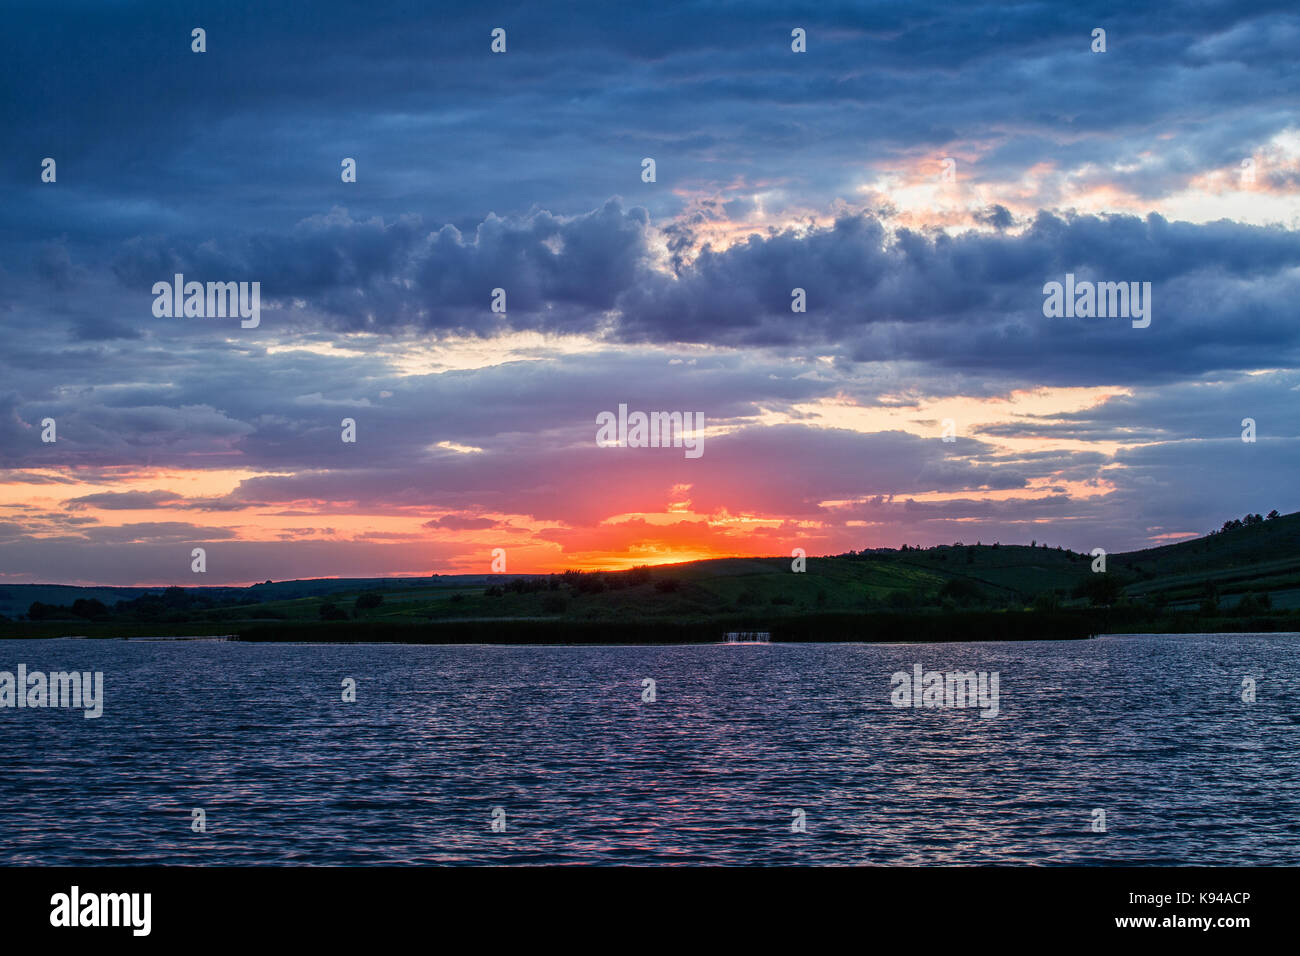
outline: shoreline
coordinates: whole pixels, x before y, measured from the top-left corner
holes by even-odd
[[[1201,618],[1180,613],[1155,619],[1110,608],[1051,612],[974,610],[941,612],[888,612],[778,616],[767,618],[640,619],[635,621],[583,620],[538,617],[418,621],[368,618],[328,621],[178,622],[162,624],[122,621],[74,625],[76,632],[70,634],[67,622],[11,623],[0,627],[0,640],[51,639],[326,644],[653,646],[725,644],[728,631],[769,631],[771,643],[927,644],[1083,640],[1122,635],[1300,633],[1296,616]]]

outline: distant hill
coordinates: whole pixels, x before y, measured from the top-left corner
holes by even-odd
[[[1113,626],[1192,630],[1258,629],[1300,629],[1300,513],[1238,523],[1212,535],[1160,547],[1107,555],[1105,575],[1092,572],[1093,555],[1040,546],[988,544],[874,550],[807,559],[805,572],[793,573],[791,558],[728,558],[614,572],[569,572],[551,575],[448,575],[416,578],[304,580],[258,584],[247,588],[86,588],[51,585],[0,586],[0,613],[16,620],[39,601],[42,621],[0,624],[0,636],[82,633],[236,633],[251,627],[348,621],[397,626],[479,622],[623,623],[724,621],[759,626],[797,617],[874,614],[935,614],[1036,609],[1043,614],[1106,607]]]
[[[267,582],[246,587],[203,586],[184,588],[187,592],[210,595],[215,599],[254,597],[257,601],[288,600],[306,597],[326,595],[340,591],[358,591],[376,588],[387,590],[430,586],[431,582],[482,584],[494,575],[435,575],[430,577],[309,579],[280,582]],[[78,599],[97,600],[109,606],[147,594],[162,594],[166,587],[125,587],[37,584],[0,584],[0,615],[12,618],[25,614],[33,602],[68,606]]]

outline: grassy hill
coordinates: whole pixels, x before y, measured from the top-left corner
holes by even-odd
[[[34,620],[0,621],[0,636],[239,634],[267,637],[279,634],[417,634],[550,633],[551,626],[604,628],[608,632],[656,625],[665,635],[676,626],[712,635],[724,629],[776,629],[790,635],[807,632],[800,620],[844,621],[869,615],[931,628],[930,617],[968,615],[967,626],[990,633],[1009,626],[986,615],[1025,612],[1087,616],[1089,630],[1300,630],[1300,517],[1299,513],[1254,522],[1176,544],[1107,556],[1106,574],[1093,573],[1093,555],[1026,545],[957,545],[901,550],[880,549],[807,560],[805,572],[794,573],[790,558],[730,558],[624,571],[528,575],[457,575],[392,579],[328,579],[267,583],[245,588],[142,589],[82,588],[48,585],[7,585],[0,589],[0,612],[14,619],[37,610]],[[31,608],[32,601],[55,607]]]

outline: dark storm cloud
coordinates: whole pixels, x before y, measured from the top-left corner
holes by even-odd
[[[1135,377],[1163,362],[1180,373],[1250,364],[1259,349],[1292,347],[1286,333],[1268,323],[1278,303],[1256,296],[1253,330],[1244,340],[1161,331],[1117,345],[1108,332],[1080,335],[1033,322],[1034,300],[1047,268],[1131,266],[1158,283],[1166,307],[1223,296],[1214,283],[1176,284],[1220,255],[1231,273],[1262,281],[1295,263],[1291,237],[1270,241],[1229,224],[1178,231],[1177,225],[1040,218],[1029,237],[938,242],[912,233],[885,249],[878,223],[851,217],[814,236],[770,235],[701,259],[669,279],[649,269],[652,222],[678,261],[691,234],[680,190],[768,180],[805,205],[822,206],[852,189],[866,165],[968,146],[988,152],[963,177],[1013,180],[1035,164],[1084,164],[1144,195],[1161,195],[1207,167],[1233,166],[1256,144],[1293,123],[1294,43],[1300,19],[1286,3],[1195,5],[1156,10],[1109,3],[1075,5],[811,4],[679,5],[655,10],[575,3],[563,18],[540,6],[442,6],[425,18],[405,5],[324,3],[307,10],[261,4],[135,4],[15,5],[2,40],[10,95],[0,100],[0,126],[10,133],[0,170],[16,187],[0,212],[6,259],[22,268],[11,294],[22,305],[2,318],[30,328],[33,311],[63,323],[63,345],[140,338],[153,282],[173,274],[262,281],[278,334],[306,334],[322,318],[337,330],[400,327],[492,333],[504,327],[581,331],[603,326],[607,310],[622,314],[614,333],[624,339],[792,347],[811,342],[845,343],[854,359],[910,357],[958,368],[1030,367],[1046,348],[1060,351],[1061,378],[1079,382],[1100,361]],[[701,206],[703,218],[746,216],[754,211],[753,188]],[[817,306],[796,322],[788,313],[789,288],[804,286]],[[61,163],[57,185],[37,182],[38,160],[54,153]],[[509,54],[487,53],[491,24],[508,27]],[[340,157],[356,156],[361,172],[356,185],[337,181]],[[487,311],[487,295],[506,287],[511,308],[504,319]],[[660,182],[639,182],[641,156],[658,156]],[[789,52],[791,25],[809,30],[809,53]],[[1108,29],[1108,53],[1088,53],[1091,29]],[[189,30],[208,30],[209,52],[190,53]],[[1146,140],[1152,129],[1180,136],[1176,150]],[[996,205],[979,215],[1005,229],[1011,213]],[[952,334],[952,318],[965,316],[979,335]],[[917,328],[880,328],[895,319]]]
[[[1006,180],[1041,161],[1079,160],[1106,166],[1131,157],[1155,129],[1199,138],[1131,176],[1150,195],[1179,181],[1198,165],[1235,165],[1249,144],[1284,127],[1293,111],[1297,14],[1288,2],[1181,4],[1145,9],[1128,4],[759,3],[622,6],[598,2],[565,4],[565,17],[546,4],[412,6],[387,3],[72,3],[10,3],[0,46],[7,68],[0,123],[7,133],[0,174],[17,188],[0,211],[6,234],[46,240],[66,234],[91,245],[142,235],[228,236],[309,218],[345,201],[362,220],[420,214],[429,222],[471,226],[490,212],[520,216],[535,204],[570,216],[621,193],[661,218],[681,208],[669,185],[777,180],[819,203],[846,192],[853,164],[899,159],[963,142],[995,147],[974,176]],[[649,154],[660,159],[660,189],[639,183],[640,159]],[[497,24],[509,29],[509,53],[488,54],[489,30]],[[45,155],[61,163],[55,190],[36,182]],[[345,188],[337,176],[344,155],[359,160],[359,182]],[[1089,54],[1090,31],[1100,25],[1109,31],[1106,55]],[[790,29],[808,30],[809,53],[790,53]],[[208,53],[190,53],[190,29],[208,31]]]
[[[757,234],[722,251],[707,248],[672,274],[653,267],[646,213],[611,200],[589,214],[565,220],[540,211],[513,221],[491,216],[468,237],[449,225],[422,238],[413,224],[354,223],[341,209],[278,240],[254,239],[229,250],[210,243],[188,248],[134,242],[118,262],[118,272],[141,290],[171,273],[247,277],[265,271],[268,295],[302,298],[339,329],[495,332],[503,328],[594,332],[602,328],[621,341],[791,347],[843,346],[859,361],[906,359],[983,371],[1042,369],[1047,383],[1088,384],[1146,380],[1224,368],[1250,368],[1295,356],[1300,327],[1293,319],[1299,287],[1300,235],[1287,229],[1216,222],[1198,225],[1151,217],[1041,215],[1021,234],[891,232],[869,214],[846,215],[827,227]],[[1154,317],[1150,329],[1132,329],[1124,319],[1051,319],[1043,317],[1043,283],[1063,280],[1066,272],[1095,281],[1151,282]],[[506,289],[508,309],[504,317],[488,309],[493,288]],[[791,291],[799,287],[807,292],[808,312],[791,314]]]

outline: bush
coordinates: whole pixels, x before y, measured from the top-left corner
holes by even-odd
[[[548,580],[544,578],[514,578],[505,585],[505,590],[511,593],[523,594],[539,592],[548,588]]]
[[[675,592],[679,589],[680,583],[678,579],[671,577],[666,577],[656,581],[654,585],[655,589],[661,593],[671,593]]]
[[[59,617],[67,610],[57,605],[52,605],[37,601],[32,603],[29,608],[27,614],[28,620],[33,621],[39,621]]]
[[[1033,609],[1038,612],[1045,612],[1056,611],[1060,605],[1059,595],[1054,591],[1043,591],[1036,595],[1033,600],[1032,605]]]
[[[1261,613],[1271,608],[1271,600],[1266,592],[1262,595],[1257,595],[1253,593],[1245,593],[1237,605],[1233,612],[1239,616],[1246,616]]]
[[[1119,596],[1122,585],[1121,581],[1111,573],[1091,573],[1072,591],[1073,597],[1086,597],[1093,606],[1107,606],[1115,603]]]
[[[356,611],[369,610],[378,607],[383,601],[383,595],[376,592],[364,592],[357,597],[354,607]]]
[[[76,599],[72,606],[72,614],[90,620],[99,620],[108,616],[109,610],[103,603],[96,599]]]
[[[950,578],[939,591],[939,599],[952,599],[956,604],[963,605],[981,602],[986,598],[982,589],[972,582],[963,578]]]
[[[912,607],[914,603],[912,596],[906,590],[892,590],[887,596],[885,600],[886,606],[895,609],[900,609]]]
[[[625,573],[626,581],[629,586],[638,586],[646,584],[651,581],[651,571],[649,567],[644,565],[634,567]]]
[[[603,576],[598,572],[584,572],[573,570],[567,570],[561,577],[575,594],[591,594],[605,592],[606,586]]]
[[[319,613],[321,620],[328,621],[347,620],[347,612],[333,603],[328,602],[321,605],[319,609]]]
[[[547,613],[563,614],[567,608],[567,601],[562,595],[556,594],[547,594],[542,601],[542,610]]]

